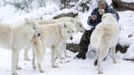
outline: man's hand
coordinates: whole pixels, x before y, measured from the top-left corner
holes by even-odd
[[[90,26],[90,30],[93,30],[95,27],[94,26]]]
[[[105,14],[105,10],[103,9],[98,9],[99,14],[101,15]]]
[[[95,15],[91,15],[91,18],[93,21],[97,19],[97,16]]]

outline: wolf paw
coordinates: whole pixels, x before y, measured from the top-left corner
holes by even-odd
[[[56,65],[51,66],[54,68],[58,68],[60,66]]]
[[[18,73],[13,73],[10,75],[18,75]]]
[[[113,63],[117,63],[117,61],[113,61]]]
[[[23,60],[27,61],[30,61],[30,58],[26,58]]]
[[[33,66],[33,69],[36,69],[36,66]]]
[[[22,70],[22,68],[18,66],[16,69],[17,70]]]
[[[98,71],[98,74],[103,74],[103,71]]]
[[[40,73],[44,73],[45,71],[44,70],[40,70]]]

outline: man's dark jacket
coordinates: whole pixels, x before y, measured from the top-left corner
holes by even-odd
[[[99,15],[98,9],[100,8],[96,8],[92,10],[94,11],[91,12],[91,15],[96,15],[97,17],[98,18],[93,21],[90,16],[88,17],[87,24],[94,27],[91,29],[94,29],[95,28],[97,24],[101,22],[102,15]],[[107,6],[105,10],[105,13],[110,13],[115,14],[115,16],[118,22],[119,19],[119,16],[117,12],[111,8]]]

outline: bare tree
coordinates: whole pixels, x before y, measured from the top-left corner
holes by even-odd
[[[0,0],[0,6],[5,6],[7,4],[5,0]]]
[[[62,5],[63,3],[63,8],[67,8],[67,7],[69,4],[70,0],[61,0]]]
[[[79,0],[78,5],[78,7],[79,11],[84,12],[89,10],[90,8],[90,6],[92,2],[92,0]]]
[[[23,10],[27,12],[29,12],[29,9],[33,8],[30,6],[33,0],[19,0],[7,1],[3,0],[6,1],[3,3],[7,4],[12,5],[18,10],[24,11]]]
[[[45,7],[46,5],[45,4],[45,0],[36,0],[38,3],[40,7]]]

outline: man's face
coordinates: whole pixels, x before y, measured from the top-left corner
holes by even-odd
[[[101,9],[105,9],[106,8],[106,4],[102,2],[98,3],[98,8]]]

